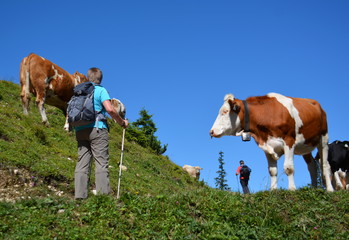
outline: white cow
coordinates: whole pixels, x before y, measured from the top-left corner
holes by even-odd
[[[188,172],[189,175],[194,178],[199,179],[200,175],[200,170],[202,170],[204,169],[198,166],[196,166],[184,165],[183,168],[186,172]]]

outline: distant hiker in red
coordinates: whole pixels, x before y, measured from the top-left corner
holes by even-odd
[[[251,171],[251,169],[246,165],[245,165],[243,160],[240,160],[240,165],[237,169],[236,171],[236,175],[240,175],[240,183],[242,187],[244,195],[245,194],[250,193],[248,185],[249,178]]]

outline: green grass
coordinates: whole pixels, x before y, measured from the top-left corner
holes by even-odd
[[[75,137],[63,131],[64,117],[60,111],[52,107],[46,107],[51,127],[45,127],[41,122],[41,118],[33,101],[29,115],[25,117],[22,113],[18,84],[0,80],[0,168],[5,171],[16,169],[28,172],[29,177],[36,179],[36,186],[27,191],[22,190],[23,199],[12,202],[0,201],[0,239],[264,239],[349,239],[349,191],[341,191],[329,193],[321,189],[303,188],[293,192],[284,190],[258,192],[250,195],[246,195],[209,188],[204,183],[193,180],[166,156],[158,156],[132,142],[125,141],[124,163],[129,169],[122,174],[121,198],[116,200],[116,192],[121,144],[121,128],[110,121],[110,143],[110,171],[113,193],[108,196],[91,196],[86,200],[79,202],[73,200],[73,175],[77,153]],[[25,185],[29,180],[9,173],[9,176]],[[57,189],[64,192],[63,196],[56,196],[49,186],[53,186]],[[16,186],[4,186],[0,185],[4,189],[8,190]]]
[[[0,237],[7,239],[172,239],[348,239],[348,230],[349,212],[347,201],[349,196],[347,192],[326,193],[322,190],[310,189],[303,189],[293,192],[282,190],[270,192],[260,192],[247,196],[221,191],[214,189],[202,188],[196,190],[173,194],[149,196],[128,193],[122,195],[120,202],[111,196],[94,196],[82,202],[76,203],[68,199],[55,197],[37,198],[20,201],[14,204],[0,203],[1,230]]]

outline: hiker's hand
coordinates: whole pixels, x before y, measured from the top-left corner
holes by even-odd
[[[129,123],[127,119],[126,118],[121,126],[124,128],[127,128],[129,124]]]

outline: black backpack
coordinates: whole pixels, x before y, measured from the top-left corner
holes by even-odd
[[[97,120],[98,113],[95,112],[94,105],[94,84],[91,82],[84,82],[74,87],[74,94],[68,104],[67,112],[68,118],[68,122],[72,127],[87,125],[92,123]]]
[[[243,165],[240,170],[240,176],[247,179],[250,177],[251,170],[247,165]]]

